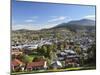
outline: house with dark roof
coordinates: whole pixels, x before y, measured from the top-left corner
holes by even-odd
[[[79,58],[80,58],[78,54],[77,56],[77,54],[74,50],[68,49],[69,50],[64,50],[64,51],[57,54],[58,58],[58,60],[63,61],[65,61],[65,67],[78,67],[79,65]]]
[[[72,57],[67,57],[65,60],[65,67],[79,67],[80,63],[79,65],[79,58],[75,56],[70,56]]]

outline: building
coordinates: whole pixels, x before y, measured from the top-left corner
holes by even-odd
[[[28,71],[37,70],[43,70],[47,69],[47,61],[43,60],[39,60],[41,61],[37,61],[29,63],[28,64],[26,68]]]
[[[80,57],[76,56],[72,55],[74,56],[67,56],[65,60],[65,67],[79,67],[79,58]]]
[[[11,62],[11,67],[12,71],[17,71],[15,72],[20,71],[24,71],[24,68],[25,64],[19,60],[17,59],[13,59]]]
[[[61,62],[56,60],[57,61],[54,61],[52,62],[50,67],[53,69],[63,68],[62,67],[62,66]]]
[[[70,67],[78,67],[79,65],[79,55],[76,55],[78,54],[74,51],[69,49],[67,50],[63,50],[65,51],[58,53],[60,54],[56,54],[58,55],[58,59],[61,61],[65,61],[65,68]]]
[[[14,47],[16,48],[12,48],[11,53],[13,55],[17,55],[15,56],[23,54],[22,50],[20,48]]]

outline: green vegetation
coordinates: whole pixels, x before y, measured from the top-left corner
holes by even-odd
[[[27,74],[38,73],[42,73],[55,72],[60,72],[71,71],[84,70],[92,70],[96,68],[95,66],[91,67],[83,67],[71,68],[62,69],[58,69],[46,70],[39,70],[28,72],[18,72],[12,73],[12,75],[23,74]]]

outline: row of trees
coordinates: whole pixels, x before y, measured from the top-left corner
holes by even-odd
[[[54,45],[43,45],[42,47],[38,47],[37,50],[37,52],[44,56],[45,57],[51,59],[51,56],[54,51],[53,52],[54,48]]]

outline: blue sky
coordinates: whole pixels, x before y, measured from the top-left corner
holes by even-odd
[[[19,29],[23,29],[38,30],[44,28],[49,28],[57,25],[58,24],[65,22],[67,22],[73,20],[77,20],[85,18],[90,19],[96,20],[95,19],[95,7],[93,6],[89,6],[77,5],[61,4],[46,3],[32,2],[27,2],[17,1],[13,0],[12,5],[12,29],[15,30]]]

